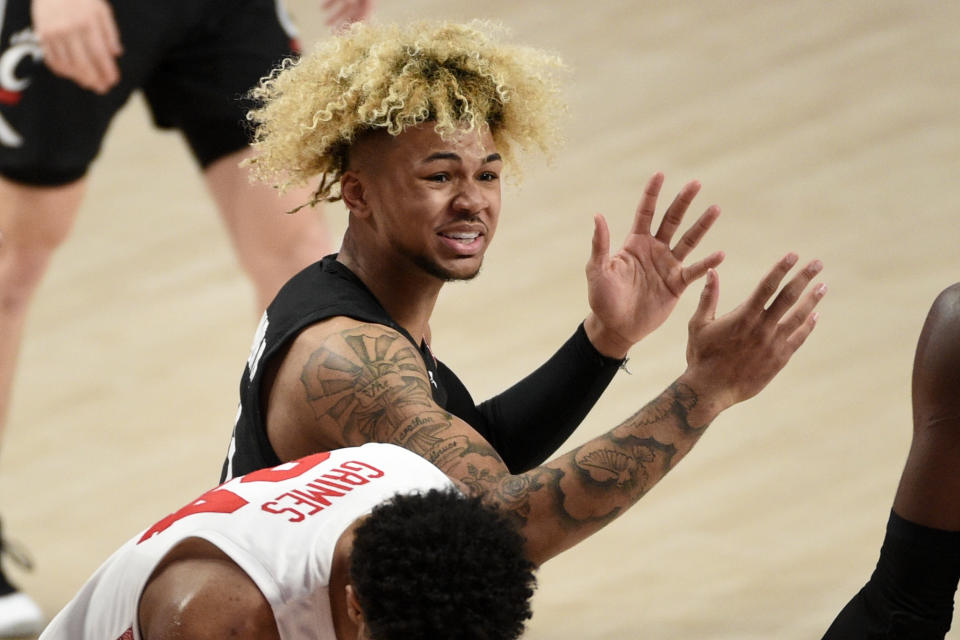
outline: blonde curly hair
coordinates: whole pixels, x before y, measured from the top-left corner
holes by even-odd
[[[254,177],[282,189],[304,184],[317,175],[322,179],[309,205],[339,199],[339,178],[346,169],[350,145],[364,132],[383,129],[395,136],[425,121],[435,122],[435,130],[444,138],[458,131],[489,127],[499,154],[515,169],[515,148],[525,151],[537,149],[548,156],[559,138],[559,116],[566,111],[559,97],[558,71],[565,67],[557,56],[533,48],[499,43],[497,36],[502,27],[482,20],[463,24],[423,20],[405,26],[358,24],[319,45],[311,54],[298,60],[286,60],[249,94],[259,104],[246,116],[254,125],[255,156],[250,162]]]

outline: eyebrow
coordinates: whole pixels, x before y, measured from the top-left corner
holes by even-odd
[[[427,163],[440,160],[447,160],[462,161],[462,158],[458,154],[451,152],[435,152],[424,159],[422,163]],[[484,165],[495,161],[502,160],[500,153],[492,153],[482,160]]]

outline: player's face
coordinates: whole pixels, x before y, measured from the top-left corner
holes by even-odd
[[[398,259],[434,277],[444,280],[471,279],[479,272],[485,252],[495,232],[500,210],[502,162],[489,131],[461,133],[444,141],[428,123],[381,140],[382,153],[377,156],[377,170],[372,173],[372,183],[366,192],[383,246]]]

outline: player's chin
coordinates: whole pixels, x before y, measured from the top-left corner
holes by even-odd
[[[481,270],[482,264],[478,264],[465,267],[458,266],[458,268],[449,269],[445,270],[446,274],[444,279],[449,282],[460,281],[468,281],[477,277]]]
[[[423,269],[435,277],[446,282],[473,280],[480,273],[482,265],[482,257],[478,256],[470,256],[441,261],[424,261],[420,265]]]
[[[450,270],[453,276],[450,280],[455,280],[464,281],[471,280],[478,276],[482,268],[483,262],[483,253],[470,256],[466,256],[453,260]]]

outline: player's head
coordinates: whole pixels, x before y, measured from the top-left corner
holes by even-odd
[[[482,503],[479,498],[467,498],[456,492],[434,490],[429,493],[399,496],[377,507],[356,529],[350,561],[350,581],[360,606],[365,627],[371,640],[431,640],[439,638],[456,638],[464,640],[511,640],[522,635],[525,621],[531,616],[529,601],[535,588],[534,567],[524,554],[523,539],[512,522],[497,510]]]
[[[251,92],[259,106],[248,114],[255,127],[253,173],[259,178],[282,187],[303,184],[315,176],[323,176],[313,202],[339,198],[337,181],[348,164],[350,147],[358,137],[369,131],[383,130],[394,136],[428,121],[442,137],[488,128],[499,153],[509,165],[518,150],[538,149],[547,153],[558,136],[558,119],[564,109],[559,100],[555,72],[563,65],[557,57],[538,50],[499,42],[497,26],[479,20],[468,24],[422,21],[403,26],[359,23],[319,45],[312,53],[296,61],[288,61]]]

